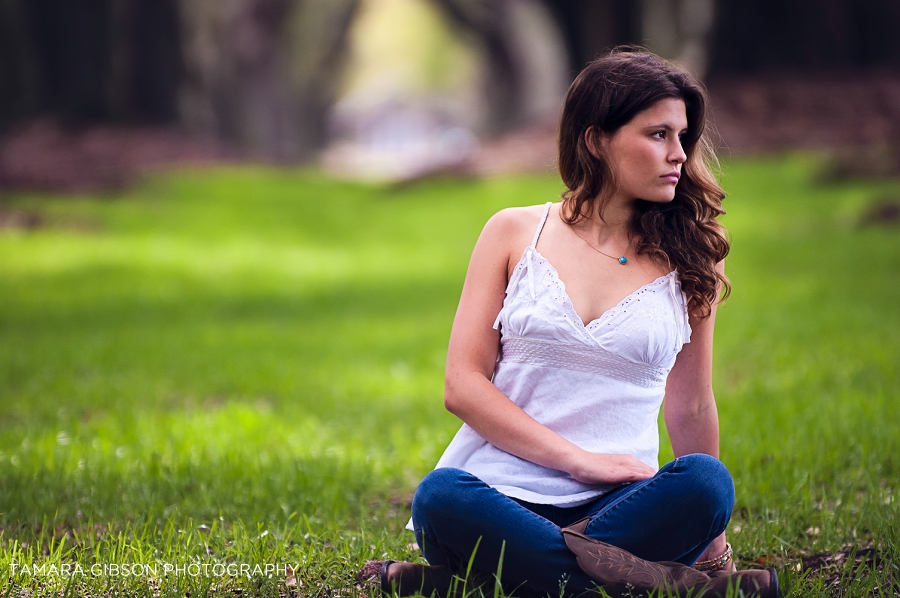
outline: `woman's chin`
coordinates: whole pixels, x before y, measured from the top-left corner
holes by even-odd
[[[670,194],[659,194],[649,195],[642,198],[645,201],[652,203],[657,203],[661,204],[668,203],[674,200],[675,193],[673,192]]]

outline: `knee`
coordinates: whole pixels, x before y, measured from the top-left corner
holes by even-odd
[[[461,498],[460,488],[472,479],[478,479],[467,472],[452,468],[441,468],[434,470],[425,476],[419,485],[414,495],[412,506],[413,519],[418,523],[424,523],[432,519],[432,515],[437,514],[443,519],[457,509]]]
[[[705,454],[692,454],[677,458],[677,469],[689,478],[695,508],[707,511],[715,519],[724,519],[720,525],[724,526],[730,518],[735,498],[735,492],[733,480],[728,470],[720,460]]]

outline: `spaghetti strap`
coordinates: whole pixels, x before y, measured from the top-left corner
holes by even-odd
[[[547,202],[544,209],[543,214],[533,238],[531,245],[530,244],[531,249],[535,249],[537,243],[543,227],[546,221],[549,211],[552,202]]]
[[[547,202],[544,209],[541,219],[536,230],[531,244],[524,251],[520,263],[525,264],[525,271],[527,275],[530,297],[532,302],[536,301],[536,294],[534,278],[534,268],[533,259],[536,252],[536,244],[547,218],[552,202]],[[505,308],[505,304],[498,314],[492,327],[496,330],[501,323],[501,317]]]

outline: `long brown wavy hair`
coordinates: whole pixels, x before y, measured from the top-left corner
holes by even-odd
[[[680,97],[685,103],[688,128],[682,142],[686,157],[673,201],[665,203],[636,200],[636,208],[629,224],[629,233],[637,253],[647,255],[656,262],[677,270],[691,313],[706,319],[721,293],[723,300],[730,292],[729,280],[716,270],[716,264],[728,254],[729,244],[724,227],[716,220],[724,211],[721,204],[725,194],[709,168],[716,161],[707,133],[706,108],[708,101],[704,87],[684,70],[642,48],[619,47],[588,65],[575,79],[566,96],[559,132],[559,171],[567,189],[562,195],[564,220],[571,225],[596,213],[600,218],[616,188],[615,174],[594,138],[589,149],[586,133],[611,135],[641,112],[663,99]]]

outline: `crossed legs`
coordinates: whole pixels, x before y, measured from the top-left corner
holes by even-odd
[[[495,573],[503,549],[502,582],[507,591],[522,586],[533,592],[559,594],[561,584],[565,583],[566,593],[577,593],[595,586],[590,578],[581,571],[563,539],[560,529],[584,517],[590,517],[586,535],[624,549],[646,560],[679,562],[689,566],[726,527],[734,501],[734,487],[729,473],[720,461],[707,455],[694,454],[681,457],[663,467],[651,478],[621,487],[588,504],[570,508],[533,504],[507,497],[467,472],[448,468],[435,470],[424,478],[415,495],[412,508],[416,539],[430,565],[446,565],[451,571],[464,572],[477,543],[473,561],[474,570],[487,573]]]

